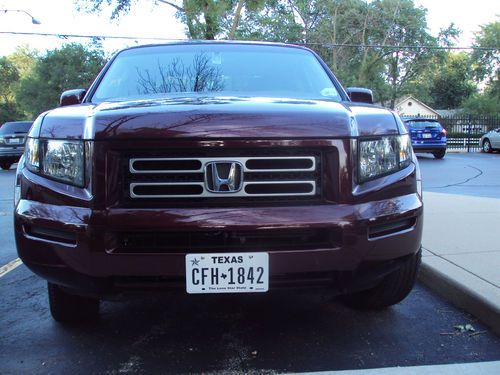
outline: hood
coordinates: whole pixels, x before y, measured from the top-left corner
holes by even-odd
[[[44,117],[40,132],[41,137],[56,138],[91,139],[99,140],[116,139],[201,138],[201,139],[254,138],[266,139],[273,138],[289,139],[298,138],[338,138],[362,135],[398,134],[398,127],[393,114],[388,110],[373,106],[325,101],[266,98],[211,98],[186,98],[164,99],[118,102],[110,102],[63,107],[51,111]]]

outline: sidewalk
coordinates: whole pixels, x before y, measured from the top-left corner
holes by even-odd
[[[493,362],[483,362],[441,365],[416,366],[412,367],[398,367],[356,370],[332,371],[316,372],[312,372],[300,373],[303,375],[377,375],[460,375],[496,375],[500,373],[500,361],[495,361]]]
[[[473,314],[500,335],[500,199],[487,198],[448,194],[424,192],[424,210],[423,259],[419,278],[423,283],[454,304]]]

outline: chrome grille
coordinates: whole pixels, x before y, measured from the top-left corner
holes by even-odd
[[[128,162],[129,182],[129,197],[135,199],[160,198],[187,198],[274,197],[317,196],[319,187],[317,178],[318,161],[316,156],[287,156],[245,157],[172,157],[131,157]],[[242,178],[237,181],[239,187],[232,192],[227,189],[214,192],[210,182],[213,173],[209,167],[216,163],[222,166],[235,164],[240,166]],[[223,179],[227,177],[227,172]]]

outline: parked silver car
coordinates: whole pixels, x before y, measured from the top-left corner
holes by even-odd
[[[492,152],[494,150],[500,150],[500,128],[496,128],[491,130],[487,133],[482,136],[480,140],[480,144],[482,148],[483,152],[488,153]]]

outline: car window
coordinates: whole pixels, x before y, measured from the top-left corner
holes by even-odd
[[[24,133],[28,132],[32,124],[31,122],[6,122],[8,123],[1,124],[0,127],[0,134]]]
[[[429,121],[407,121],[406,124],[412,128],[417,129],[434,128],[438,129],[442,128],[442,127],[439,122]]]
[[[311,52],[302,49],[266,46],[228,45],[211,45],[196,44],[179,46],[154,46],[123,51],[117,56],[103,78],[92,98],[92,102],[100,102],[108,100],[123,100],[156,96],[166,96],[184,94],[195,95],[215,93],[222,95],[278,97],[313,99],[327,99],[340,101],[341,98],[332,81],[318,60]]]

